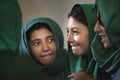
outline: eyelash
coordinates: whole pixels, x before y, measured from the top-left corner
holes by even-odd
[[[38,41],[36,41],[31,44],[35,46],[36,46],[40,44],[40,42]]]
[[[73,31],[73,33],[80,33],[77,31]]]

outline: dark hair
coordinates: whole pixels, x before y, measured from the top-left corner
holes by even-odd
[[[71,11],[68,15],[68,18],[72,17],[77,21],[84,24],[85,25],[87,25],[87,20],[84,12],[81,6],[79,5],[81,4],[77,4],[75,5],[74,5]]]
[[[32,26],[31,28],[26,31],[26,38],[28,43],[30,39],[30,37],[33,31],[38,30],[42,28],[45,28],[52,32],[48,24],[46,23],[41,23],[39,22],[33,25]]]

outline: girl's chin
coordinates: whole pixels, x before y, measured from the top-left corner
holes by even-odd
[[[83,54],[79,54],[82,52],[76,51],[73,50],[73,54],[79,56]]]

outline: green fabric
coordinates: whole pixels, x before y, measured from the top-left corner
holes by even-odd
[[[110,38],[113,44],[113,46],[118,47],[116,48],[120,48],[120,36],[119,38],[120,31],[119,26],[120,28],[120,23],[119,25],[120,19],[120,4],[119,6],[120,0],[96,0],[96,4],[98,5],[98,9],[100,13],[100,14],[102,17],[102,21],[104,25],[104,27],[105,27]]]
[[[40,80],[41,78],[39,74],[42,74],[39,72],[35,71],[32,67],[24,58],[19,55],[17,55],[19,54],[12,51],[2,50],[0,52],[0,74],[1,72],[0,76],[0,80],[32,80],[37,79],[35,80]]]
[[[90,44],[91,42],[92,41],[95,34],[94,32],[94,28],[96,21],[96,19],[92,12],[93,4],[81,4],[82,7],[86,16],[88,25],[89,34]]]
[[[50,76],[45,73],[46,72],[41,72],[33,68],[34,67],[30,64],[31,63],[27,61],[23,56],[19,55],[20,54],[12,51],[3,50],[1,51],[0,52],[0,74],[1,72],[0,76],[0,80],[65,80],[60,77],[64,76],[60,74],[56,74],[59,76]]]
[[[105,49],[102,43],[101,42],[100,38],[99,37],[97,33],[92,43],[91,47],[93,55],[94,58],[101,68],[102,68],[107,72],[112,75],[113,74],[114,74],[117,69],[120,68],[120,51],[115,48]]]
[[[19,49],[20,49],[20,53],[27,58],[28,58],[29,62],[30,60],[34,66],[37,70],[42,71],[49,75],[53,77],[57,76],[59,80],[62,79],[60,80],[65,80],[67,79],[67,75],[68,75],[70,71],[69,69],[69,65],[68,56],[67,52],[63,49],[64,43],[64,39],[63,34],[59,26],[56,22],[49,18],[44,17],[41,17],[33,19],[30,21],[23,27],[22,32],[20,44]],[[57,55],[55,60],[54,63],[50,64],[51,65],[46,66],[39,64],[37,64],[33,58],[31,56],[29,52],[30,52],[28,48],[27,42],[26,39],[26,31],[31,28],[33,24],[37,23],[40,22],[47,23],[50,27],[53,33],[54,37],[57,47]]]
[[[119,43],[120,39],[119,35],[120,33],[120,28],[119,30],[120,24],[119,25],[120,19],[120,4],[119,6],[120,0],[96,0],[96,3],[98,7],[98,11],[100,12],[101,18],[102,21],[105,28],[112,43],[113,47],[108,49],[105,49],[102,43],[101,42],[101,41],[98,34],[96,34],[95,38],[93,40],[91,47],[94,58],[98,63],[101,68],[110,74],[111,74],[111,75],[116,73],[116,72],[120,67],[120,49],[117,48],[120,48],[120,41]]]
[[[16,2],[18,1],[12,0],[0,0],[0,50],[9,50],[18,51],[18,44],[20,36],[21,28],[22,28],[21,25],[21,11],[18,3]]]
[[[93,74],[95,78],[97,77],[97,73],[98,67],[93,58],[91,52],[90,53],[90,54],[86,56],[86,55],[79,56],[75,56],[72,52],[70,45],[67,47],[69,47],[69,51],[70,61],[71,72],[73,73],[77,71],[81,68],[82,68],[88,72],[88,73]],[[81,4],[82,7],[86,16],[88,25],[89,35],[90,42],[91,44],[92,39],[94,36],[93,28],[94,28],[96,20],[94,14],[93,16],[91,9],[92,11],[93,4]]]

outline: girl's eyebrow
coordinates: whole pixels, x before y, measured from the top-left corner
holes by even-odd
[[[54,39],[54,36],[52,35],[45,37],[48,38],[53,37]]]
[[[35,39],[29,42],[32,43],[36,41],[39,41],[39,39]]]

